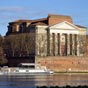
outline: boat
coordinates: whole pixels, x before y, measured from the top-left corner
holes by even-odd
[[[5,68],[0,72],[1,76],[2,74],[5,75],[34,75],[47,74],[53,74],[54,72],[52,70],[48,69],[44,66],[38,65],[40,64],[28,63],[21,63],[17,66],[19,67],[13,68],[5,67],[7,68],[3,67]]]

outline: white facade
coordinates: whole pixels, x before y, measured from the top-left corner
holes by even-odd
[[[84,31],[85,32],[82,34],[87,35],[84,33],[86,33],[86,29],[82,30],[78,27],[73,24],[70,23],[65,21],[65,22],[54,24],[56,25],[50,26],[37,26],[37,31],[36,29],[37,35],[37,44],[36,42],[37,46],[36,44],[37,50],[36,48],[37,55],[44,56],[48,55],[53,56],[59,56],[57,55],[62,56],[66,56],[71,55],[76,56],[80,56],[80,48],[79,39],[79,35],[80,35],[83,33],[80,31]]]
[[[64,34],[62,33],[71,34],[79,34],[79,31],[80,29],[74,25],[65,21],[65,22],[60,23],[52,26],[50,28],[50,33],[57,33]]]

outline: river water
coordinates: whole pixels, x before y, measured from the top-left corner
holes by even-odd
[[[14,76],[9,76],[11,75],[7,76],[1,76],[0,74],[0,88],[36,88],[36,86],[64,86],[68,85],[73,86],[83,85],[87,85],[88,87],[88,74],[57,74],[53,75],[25,75],[21,76],[23,75],[17,76],[18,75]]]

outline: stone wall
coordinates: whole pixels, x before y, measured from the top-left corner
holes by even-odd
[[[88,35],[86,35],[86,54],[88,57]]]
[[[86,39],[86,35],[79,35],[79,40],[78,38],[79,46],[79,50],[80,56],[86,56],[86,50],[87,52],[86,46],[87,40]]]
[[[69,72],[67,71],[74,72],[80,72],[87,71],[88,73],[88,57],[84,57],[70,56],[62,56],[64,57],[60,56],[53,56],[51,57],[39,57],[35,58],[37,59],[37,62],[35,63],[42,64],[40,65],[45,66],[49,69],[51,69],[55,71],[56,72]]]
[[[36,45],[37,53],[38,56],[46,56],[47,54],[47,38],[46,34],[38,34],[37,37]]]
[[[47,56],[47,35],[46,26],[37,26],[36,35],[36,55],[39,56]]]

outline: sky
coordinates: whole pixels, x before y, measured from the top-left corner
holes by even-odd
[[[30,20],[36,19],[43,18],[47,17],[48,14],[66,15],[71,16],[73,20],[74,24],[82,25],[83,26],[88,27],[88,0],[0,0],[0,33],[2,36],[6,36],[5,35],[8,29],[7,27],[9,22],[10,22],[20,19],[25,19],[29,20],[32,19]]]

